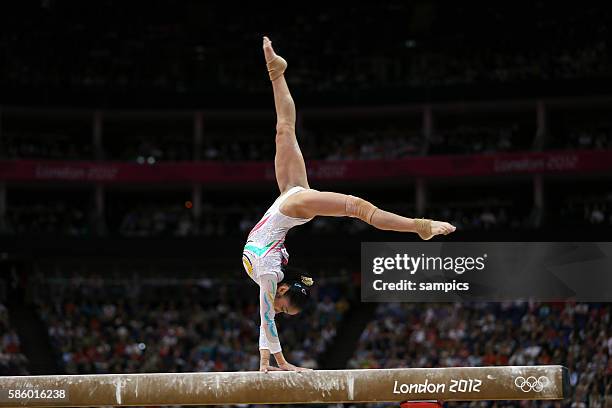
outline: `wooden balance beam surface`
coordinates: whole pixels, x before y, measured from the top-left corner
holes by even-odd
[[[28,376],[0,377],[0,407],[29,406],[33,407],[178,405],[307,403],[384,402],[419,400],[467,401],[478,400],[548,400],[563,399],[568,393],[567,369],[561,366],[500,366],[493,367],[416,368],[337,370],[319,370],[307,372],[234,372],[76,375]]]

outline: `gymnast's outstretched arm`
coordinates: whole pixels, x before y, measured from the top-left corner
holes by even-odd
[[[307,190],[290,196],[281,206],[280,211],[288,216],[298,218],[311,218],[317,216],[332,216],[336,217],[345,216],[358,218],[379,229],[403,232],[413,232],[418,234],[421,238],[426,240],[436,235],[446,235],[455,231],[455,227],[446,222],[409,218],[398,215],[378,208],[366,200],[354,196],[331,192],[322,192],[314,190]]]
[[[259,345],[260,353],[260,370],[265,372],[270,371],[284,370],[293,371],[309,371],[309,369],[298,367],[287,362],[283,354],[275,321],[275,315],[274,302],[277,290],[276,278],[274,274],[263,274],[260,278],[259,284],[260,288],[260,320],[261,318]],[[270,354],[273,355],[277,363],[278,367],[270,366]]]

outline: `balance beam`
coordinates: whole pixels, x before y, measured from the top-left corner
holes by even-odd
[[[180,405],[240,404],[267,404],[371,402],[395,402],[421,400],[465,401],[482,400],[548,400],[563,399],[568,393],[567,369],[561,366],[515,366],[481,367],[324,370],[305,372],[233,372],[81,375],[21,376],[0,377],[0,407],[54,407]]]

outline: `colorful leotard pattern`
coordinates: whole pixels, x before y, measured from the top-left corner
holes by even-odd
[[[259,349],[269,349],[272,354],[282,351],[274,319],[275,315],[274,306],[274,300],[278,283],[285,277],[280,266],[287,263],[289,255],[284,245],[285,236],[292,227],[306,223],[311,220],[289,217],[280,212],[280,205],[290,196],[306,189],[298,186],[290,189],[280,196],[276,200],[250,232],[243,253],[242,259],[244,268],[251,278],[259,285],[260,315],[261,320],[259,342]]]

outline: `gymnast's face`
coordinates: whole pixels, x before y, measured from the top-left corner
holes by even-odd
[[[277,290],[277,295],[275,299],[274,304],[275,313],[279,314],[280,313],[285,313],[290,315],[294,315],[298,314],[300,310],[292,305],[289,296],[285,295],[288,289],[288,285],[281,285]]]

